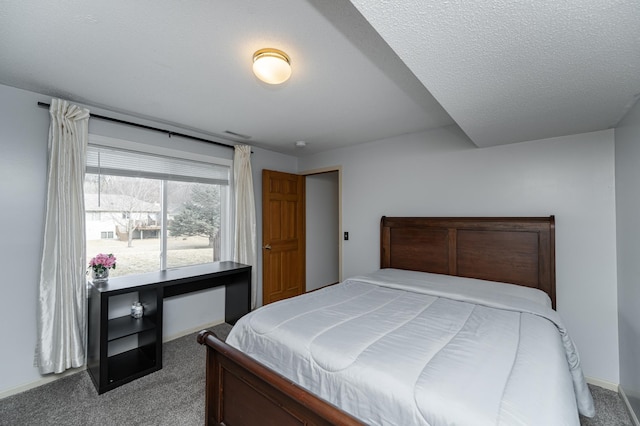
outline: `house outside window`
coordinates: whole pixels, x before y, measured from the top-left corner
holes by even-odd
[[[230,163],[221,159],[219,164],[157,155],[93,145],[89,145],[87,153],[87,167],[85,181],[85,198],[87,255],[88,259],[99,253],[113,253],[117,259],[117,269],[110,271],[111,276],[129,275],[230,259],[231,220],[229,194]]]

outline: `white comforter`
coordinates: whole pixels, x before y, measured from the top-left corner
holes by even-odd
[[[226,342],[366,423],[378,425],[579,425],[578,410],[587,417],[594,414],[593,402],[583,377],[577,352],[556,312],[551,309],[548,296],[537,290],[491,282],[416,272],[385,269],[369,275],[351,278],[340,284],[266,306],[243,317],[232,330]]]

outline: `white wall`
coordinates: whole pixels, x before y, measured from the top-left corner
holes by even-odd
[[[310,291],[339,281],[339,208],[338,171],[319,173],[320,174],[307,175],[305,179],[306,187],[306,290]]]
[[[2,346],[0,353],[0,392],[34,380],[40,377],[32,365],[36,340],[36,312],[37,284],[39,279],[46,191],[48,112],[36,107],[36,102],[43,99],[32,93],[17,90],[0,85],[0,201],[0,223],[2,227],[0,243],[0,339]]]
[[[640,417],[640,282],[640,192],[640,103],[637,103],[615,130],[616,197],[617,233],[618,297],[618,309],[620,352],[620,384],[635,412],[636,416]]]
[[[342,165],[343,231],[350,231],[350,240],[343,242],[343,277],[364,273],[379,267],[379,222],[381,216],[544,216],[553,214],[556,218],[557,307],[579,349],[585,373],[589,377],[614,383],[619,381],[618,363],[614,175],[614,139],[613,130],[480,149],[474,147],[456,126],[374,142],[302,158],[299,163],[302,170]]]
[[[31,92],[0,85],[0,204],[0,223],[2,227],[2,238],[0,242],[0,270],[2,274],[0,281],[0,340],[3,344],[0,354],[0,395],[33,383],[42,379],[32,362],[36,340],[36,303],[43,230],[47,172],[47,146],[49,119],[48,110],[36,106],[37,101],[50,103],[50,97]],[[218,323],[224,320],[224,288],[219,288],[204,292],[167,299],[164,312],[165,337],[174,336],[209,323]],[[159,133],[92,119],[89,126],[91,133],[211,156],[232,159],[233,150],[206,143],[176,137],[170,138]],[[263,167],[286,171],[297,171],[297,160],[293,157],[254,148],[252,159],[258,218],[258,235],[261,236],[261,171]],[[190,133],[182,129],[142,120],[135,121],[184,133]],[[92,107],[91,112],[131,120],[131,117],[117,115]],[[261,273],[257,284],[261,285]],[[207,137],[193,132],[195,136]]]

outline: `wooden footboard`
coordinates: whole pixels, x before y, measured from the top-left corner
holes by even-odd
[[[206,375],[205,425],[241,426],[262,425],[361,425],[362,423],[338,408],[314,395],[220,340],[211,331],[203,330],[198,334],[198,342],[207,346]]]

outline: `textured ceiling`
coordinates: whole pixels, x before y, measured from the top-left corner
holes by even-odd
[[[48,2],[36,0],[8,0],[0,2],[0,83],[93,106],[155,120],[289,154],[301,155],[457,123],[478,147],[605,129],[615,125],[637,100],[640,88],[640,3],[636,0],[522,0],[464,1],[406,0],[402,1],[348,0],[191,0],[111,0]],[[292,59],[293,77],[282,86],[267,86],[251,74],[251,54],[266,46],[285,50]],[[250,139],[234,139],[224,131],[248,135]],[[309,143],[305,149],[294,148],[299,139]]]
[[[640,0],[547,0],[439,1],[407,0],[400,2],[368,0],[351,0],[355,5],[477,146],[488,146],[599,130],[614,127],[640,96]]]
[[[451,124],[452,120],[417,79],[348,1],[250,0],[223,1],[219,0],[121,0],[45,2],[38,0],[0,1],[0,83],[140,117],[150,118],[215,135],[229,131],[251,136],[247,143],[294,155],[303,154]],[[253,52],[264,47],[280,48],[291,56],[293,76],[282,86],[270,86],[259,81],[251,72]],[[302,139],[309,145],[301,150],[293,145]]]

